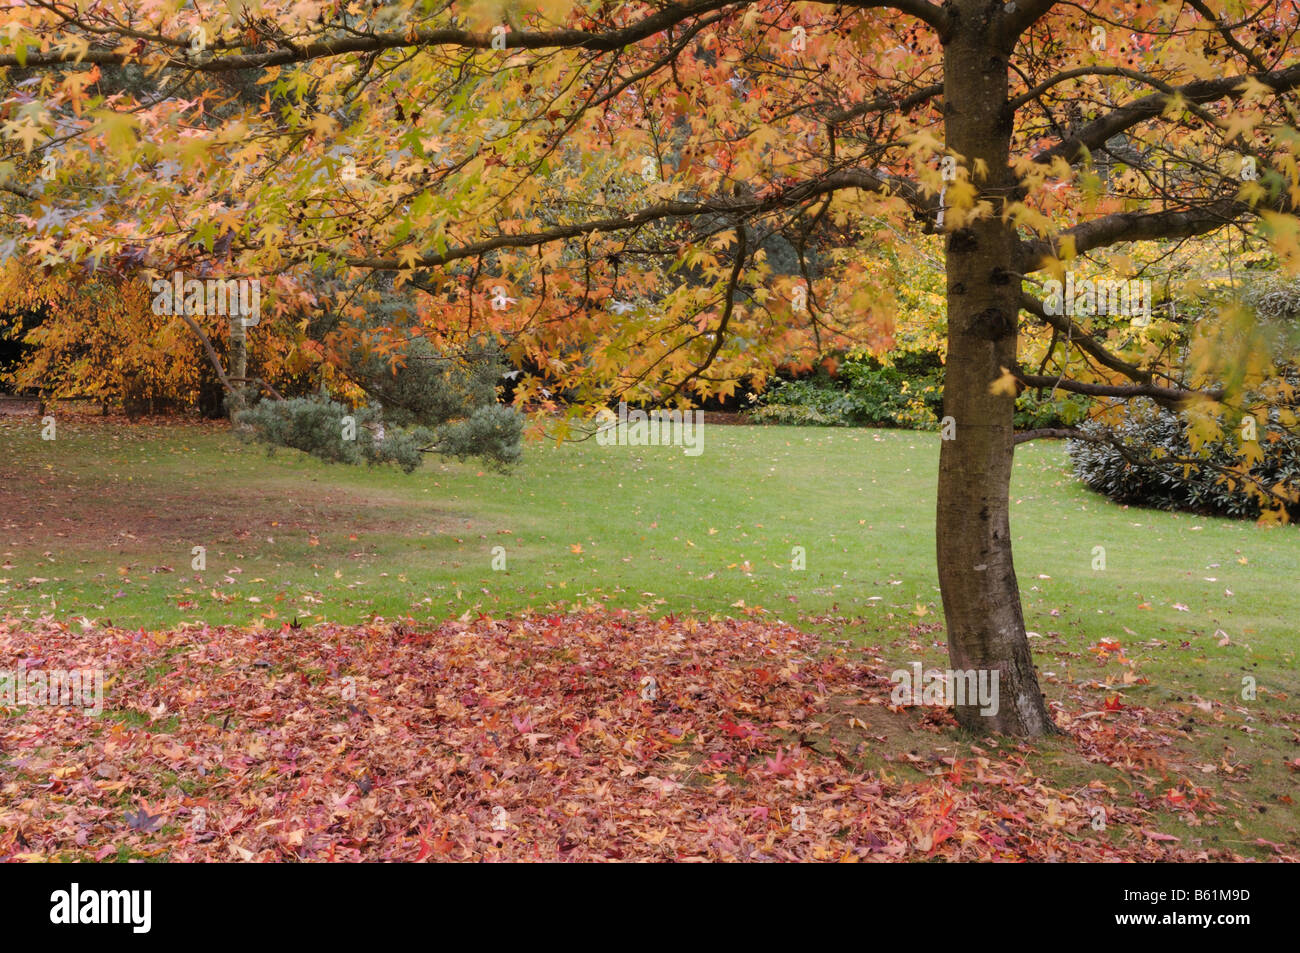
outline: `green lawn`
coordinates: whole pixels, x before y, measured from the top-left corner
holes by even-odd
[[[215,624],[413,617],[419,621],[548,605],[597,604],[671,612],[734,614],[755,609],[862,644],[891,667],[944,660],[933,538],[938,435],[898,431],[736,427],[707,427],[702,456],[686,456],[680,448],[529,445],[523,467],[510,476],[432,460],[416,474],[328,466],[288,450],[271,457],[217,427],[116,423],[71,417],[60,420],[57,439],[43,442],[36,418],[0,418],[0,604],[12,614],[54,613],[158,630],[195,619]],[[1231,839],[1236,849],[1251,849],[1256,835],[1281,841],[1296,819],[1288,799],[1298,775],[1285,764],[1299,755],[1295,620],[1300,618],[1300,536],[1295,529],[1118,507],[1078,487],[1067,470],[1063,445],[1023,445],[1017,452],[1012,521],[1026,617],[1049,697],[1095,695],[1097,708],[1119,692],[1126,704],[1185,709],[1192,729],[1177,763],[1239,806],[1250,827]],[[1120,642],[1126,660],[1090,651],[1102,638]],[[1241,698],[1244,675],[1259,684],[1255,701]],[[194,546],[206,548],[206,570],[191,569]],[[806,570],[791,569],[794,547],[805,549]],[[493,570],[494,548],[504,547],[505,571]],[[1105,547],[1105,570],[1093,569],[1097,546]],[[1180,831],[1176,812],[1164,828]]]

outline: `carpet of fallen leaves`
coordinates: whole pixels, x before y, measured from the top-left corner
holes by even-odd
[[[422,628],[394,622],[278,629],[190,626],[167,632],[134,631],[47,619],[0,622],[0,670],[99,667],[107,683],[103,715],[56,707],[0,708],[0,859],[322,860],[809,860],[842,861],[973,860],[1231,860],[1227,851],[1190,849],[1153,830],[1145,811],[1108,802],[1104,784],[1072,792],[1055,791],[1028,771],[1018,745],[999,745],[999,760],[969,741],[972,755],[919,766],[923,775],[866,771],[861,754],[879,743],[854,711],[892,717],[888,676],[850,648],[829,649],[815,637],[778,623],[573,613],[457,622]],[[1138,710],[1060,714],[1090,762],[1142,765],[1148,732]],[[1108,833],[1092,831],[1095,805],[1107,805]]]

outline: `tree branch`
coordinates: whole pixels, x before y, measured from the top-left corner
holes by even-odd
[[[1088,439],[1084,433],[1074,428],[1037,428],[1032,430],[1015,433],[1013,437],[1013,444],[1017,445],[1037,439],[1067,438]]]
[[[505,248],[529,248],[590,234],[631,230],[662,219],[699,217],[705,215],[755,215],[798,205],[811,199],[842,189],[858,189],[884,195],[897,195],[918,211],[927,207],[918,187],[908,179],[871,170],[842,170],[818,179],[801,183],[764,198],[741,198],[725,196],[709,202],[664,201],[627,215],[559,226],[537,232],[495,236],[437,254],[423,256],[415,260],[415,267],[431,268]],[[346,258],[347,265],[374,270],[400,270],[407,265],[400,258]]]
[[[202,344],[212,366],[217,374],[219,379],[226,391],[234,397],[238,398],[239,396],[221,363],[220,359],[208,337],[201,327],[194,321],[192,317],[181,309],[179,315],[190,328]]]
[[[892,9],[914,17],[928,24],[942,38],[947,36],[954,19],[946,2],[943,6],[924,0],[848,0],[833,5],[846,6],[858,9]],[[825,0],[829,3],[834,0]]]
[[[1022,243],[1021,266],[1025,273],[1039,271],[1051,257],[1059,258],[1068,247],[1077,255],[1123,242],[1187,238],[1213,231],[1254,212],[1249,205],[1233,198],[1220,200],[1202,207],[1153,213],[1122,212],[1085,222],[1066,230],[1051,239]]]
[[[1006,19],[1005,26],[1007,38],[1012,42],[1050,11],[1057,4],[1058,0],[1019,0],[1015,8]]]
[[[747,256],[747,240],[744,225],[736,228],[737,246],[733,268],[727,284],[725,305],[712,346],[705,360],[679,381],[670,393],[663,399],[665,403],[673,398],[683,390],[690,381],[698,377],[712,365],[724,342],[724,337],[734,310],[735,298],[740,276]]]
[[[1068,341],[1109,369],[1116,371],[1139,383],[1152,383],[1153,373],[1123,360],[1111,352],[1095,338],[1065,315],[1054,315],[1046,312],[1041,302],[1026,292],[1021,293],[1021,307],[1051,327]]]
[[[1189,5],[1208,21],[1213,24],[1226,43],[1239,53],[1257,70],[1265,71],[1269,68],[1256,54],[1235,37],[1228,26],[1201,0],[1188,0]]]
[[[1017,371],[1014,376],[1027,387],[1057,389],[1089,396],[1125,398],[1149,397],[1163,406],[1175,408],[1194,398],[1205,398],[1218,401],[1226,395],[1224,390],[1199,391],[1182,388],[1164,387],[1152,384],[1112,385],[1077,381],[1069,378],[1030,374]]]
[[[1179,87],[1171,87],[1169,92],[1157,92],[1136,100],[1084,125],[1071,137],[1037,154],[1033,160],[1044,165],[1061,156],[1071,164],[1078,162],[1085,152],[1100,148],[1109,139],[1149,119],[1160,116],[1175,95],[1192,104],[1201,104],[1238,95],[1248,79],[1254,79],[1279,94],[1300,87],[1300,64],[1283,70],[1259,72],[1211,80],[1198,80]]]
[[[303,43],[284,42],[278,51],[213,55],[208,58],[169,54],[165,65],[208,73],[267,68],[353,53],[372,53],[393,49],[432,46],[456,46],[469,49],[491,49],[495,34],[447,28],[384,33],[336,35]],[[687,3],[670,5],[626,27],[604,33],[570,29],[538,32],[512,30],[504,35],[506,50],[572,48],[609,52],[637,43],[693,16],[744,3],[737,0],[695,0]],[[17,54],[0,55],[0,67],[35,68],[72,63],[120,65],[141,59],[138,54],[103,49],[84,51],[66,48],[47,52],[31,52],[20,62]],[[185,50],[189,41],[159,34],[151,35],[123,28],[104,31],[112,35],[136,37],[145,43]],[[219,44],[214,50],[227,49]],[[229,47],[239,51],[245,47]]]

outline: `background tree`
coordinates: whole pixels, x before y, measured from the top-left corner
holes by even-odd
[[[624,398],[682,403],[733,392],[742,376],[759,384],[774,368],[845,346],[889,347],[893,312],[886,279],[858,251],[916,230],[944,235],[947,315],[945,415],[956,426],[940,455],[937,556],[953,667],[1001,669],[1003,704],[993,717],[959,706],[956,717],[968,728],[1034,735],[1052,730],[1026,638],[1011,550],[1008,499],[1016,390],[1042,386],[1104,399],[1142,396],[1195,413],[1206,429],[1235,414],[1274,362],[1252,359],[1253,336],[1218,337],[1205,321],[1186,363],[1148,340],[1131,345],[1083,309],[1057,314],[1033,290],[1044,277],[1099,268],[1115,278],[1158,271],[1178,242],[1229,229],[1254,230],[1290,268],[1297,258],[1294,6],[1282,2],[1058,3],[1051,0],[863,0],[835,3],[716,0],[611,5],[601,0],[465,6],[420,0],[383,4],[262,2],[202,13],[173,2],[101,2],[88,7],[53,4],[4,10],[0,66],[19,72],[3,112],[11,195],[21,212],[7,248],[51,268],[86,259],[147,270],[205,266],[224,273],[273,275],[281,287],[310,285],[313,267],[392,272],[425,295],[422,332],[436,351],[491,332],[520,367],[516,398],[545,410],[562,389],[575,423],[603,401]],[[781,234],[796,251],[815,233],[824,253],[794,276],[772,265],[769,236]],[[232,74],[263,92],[256,104],[221,99],[196,77]],[[148,92],[103,88],[103,69],[136,67],[155,84]],[[39,192],[27,184],[52,154],[57,171]],[[1045,330],[1020,347],[1021,321]],[[351,304],[338,294],[322,303],[348,316]]]
[[[242,386],[255,392],[265,386],[290,392],[303,386],[292,366],[294,335],[282,327],[266,327],[250,363],[246,353],[240,371],[230,359],[228,334],[235,323],[220,315],[194,315],[191,319],[203,337],[201,341],[181,317],[153,313],[153,296],[146,281],[125,280],[106,271],[75,268],[47,271],[13,258],[0,271],[0,332],[25,346],[0,380],[19,390],[36,391],[48,399],[86,398],[102,401],[106,407],[119,406],[129,415],[198,410],[213,416],[222,414],[221,400],[205,400],[229,367]]]

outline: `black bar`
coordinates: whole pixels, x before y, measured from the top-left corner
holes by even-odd
[[[994,936],[1007,929],[1040,931],[1044,937],[1164,937],[1179,944],[1195,933],[1218,944],[1261,929],[1276,936],[1293,923],[1291,870],[1279,865],[980,865],[841,865],[817,871],[786,867],[668,870],[643,865],[597,870],[586,864],[544,871],[529,865],[477,865],[475,870],[430,869],[430,865],[180,865],[135,863],[116,865],[8,865],[0,869],[0,903],[8,936],[31,936],[82,943],[104,940],[133,946],[225,938],[226,942],[323,941],[335,944],[425,933],[431,938],[473,929],[494,945],[513,934],[536,942],[552,931],[556,942],[584,944],[610,935],[610,916],[623,919],[628,938],[654,933],[666,938],[692,928],[721,929],[730,938],[769,936],[774,922],[809,931],[848,926],[874,939],[906,941],[941,927],[944,938]],[[123,911],[118,924],[52,923],[52,916],[66,915],[75,882],[82,910],[99,909],[103,891],[150,891],[148,932],[137,932],[129,913],[143,926],[143,893],[127,908],[118,893],[102,908],[111,913],[115,901]]]

